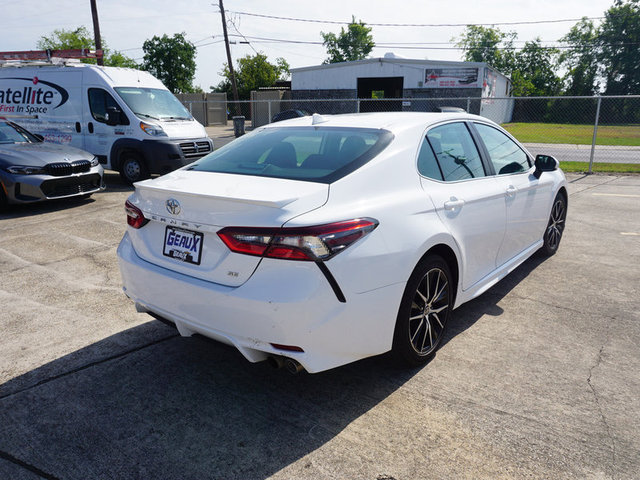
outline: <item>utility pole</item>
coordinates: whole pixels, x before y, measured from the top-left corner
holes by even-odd
[[[219,0],[219,6],[221,14],[222,24],[227,57],[228,62],[228,66],[231,78],[232,89],[234,97],[235,110],[237,117],[241,115],[239,102],[239,98],[236,81],[235,74],[233,67],[229,43],[223,0]]]
[[[92,14],[94,35],[96,51],[101,51],[102,49],[101,42],[101,38],[97,11],[96,0],[90,0]],[[103,60],[103,56],[99,56],[97,59],[97,64],[102,66],[104,64]]]

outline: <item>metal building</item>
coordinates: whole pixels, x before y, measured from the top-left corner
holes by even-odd
[[[491,99],[510,97],[511,83],[509,78],[485,63],[426,60],[399,58],[391,53],[379,58],[291,69],[291,95],[293,100],[324,99],[334,99],[327,107],[331,113],[353,111],[353,101],[358,98],[358,111],[406,110],[411,111],[436,111],[443,106],[455,106],[502,123],[510,120],[513,101],[495,101]]]

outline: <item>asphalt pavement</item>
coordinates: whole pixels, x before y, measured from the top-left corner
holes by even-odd
[[[522,478],[638,479],[640,461],[640,176],[570,176],[569,218],[560,250],[552,259],[532,258],[480,297],[456,310],[440,352],[422,369],[399,370],[384,355],[316,375],[292,375],[264,364],[250,364],[234,349],[197,337],[183,338],[163,324],[137,312],[122,292],[115,252],[126,226],[123,204],[130,191],[113,173],[107,174],[108,190],[87,200],[66,201],[16,208],[0,217],[0,440],[0,479],[381,479]]]

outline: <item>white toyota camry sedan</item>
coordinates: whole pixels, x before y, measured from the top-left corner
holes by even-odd
[[[156,179],[139,182],[125,205],[128,227],[117,251],[125,292],[140,310],[175,325],[181,335],[200,334],[236,347],[251,362],[268,359],[293,371],[317,372],[389,351],[407,365],[421,365],[431,358],[441,342],[453,309],[486,291],[538,250],[547,255],[556,253],[564,229],[568,198],[564,176],[555,158],[541,155],[534,158],[502,128],[482,117],[460,113],[417,113],[401,112],[326,116],[313,115],[261,127],[186,167]]]

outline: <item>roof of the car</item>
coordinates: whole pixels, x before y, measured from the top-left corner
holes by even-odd
[[[377,113],[343,114],[337,115],[322,115],[314,121],[314,116],[306,116],[278,122],[272,126],[267,124],[266,128],[272,128],[302,126],[351,127],[362,128],[381,128],[392,131],[396,131],[414,127],[422,127],[448,120],[486,120],[485,118],[470,114],[455,112],[450,113],[430,112],[379,112]]]

